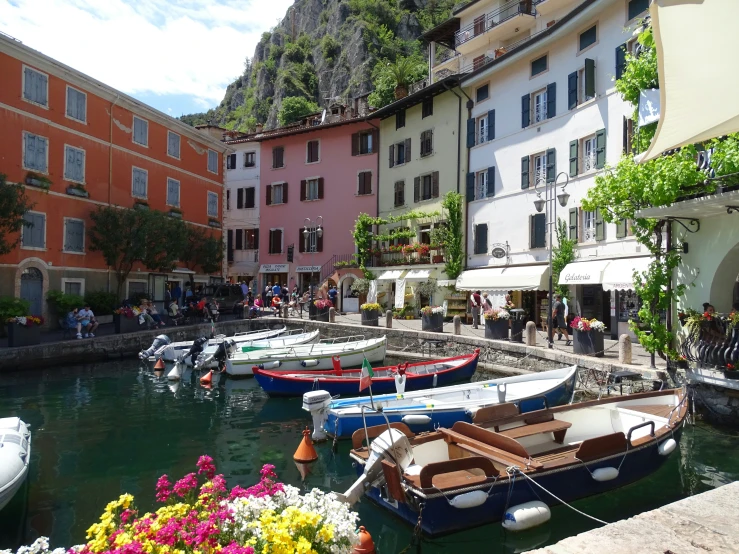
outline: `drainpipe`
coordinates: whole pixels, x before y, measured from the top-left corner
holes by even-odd
[[[120,95],[116,95],[115,101],[111,104],[110,113],[109,136],[109,174],[108,197],[108,205],[111,205],[112,197],[113,159],[113,110],[120,98]],[[107,267],[107,292],[111,292],[111,281],[110,266]]]
[[[377,160],[376,165],[377,183],[376,206],[376,216],[374,217],[379,217],[380,211],[380,182],[379,184],[380,176],[380,131],[379,127],[375,125],[368,119],[366,119],[366,122],[377,131]]]

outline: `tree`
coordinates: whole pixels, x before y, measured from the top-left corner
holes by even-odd
[[[145,239],[146,245],[142,261],[146,268],[152,271],[163,272],[169,272],[175,269],[178,259],[183,256],[187,245],[187,225],[180,219],[174,218],[163,212],[156,211],[142,212],[148,214],[147,218]]]
[[[461,194],[451,191],[446,193],[442,201],[442,206],[446,214],[447,224],[445,228],[445,235],[444,239],[446,258],[445,271],[449,279],[456,279],[462,271],[464,261],[463,238],[463,198]]]
[[[372,81],[374,85],[374,91],[368,96],[368,102],[376,108],[380,108],[395,101],[395,90],[397,86],[405,87],[426,77],[428,72],[428,66],[420,53],[415,53],[405,57],[399,57],[393,62],[387,59],[379,60],[372,72]]]
[[[19,244],[21,237],[20,232],[24,224],[24,214],[34,206],[26,194],[24,185],[18,184],[12,184],[6,183],[6,175],[0,173],[0,255],[8,254]]]
[[[223,259],[223,241],[215,236],[198,227],[192,226],[188,226],[185,235],[185,247],[179,260],[189,269],[194,272],[199,266],[203,273],[208,274],[215,273],[220,270]]]
[[[299,121],[303,117],[319,111],[319,106],[314,102],[304,97],[292,96],[283,99],[281,105],[278,115],[278,121],[282,126]]]

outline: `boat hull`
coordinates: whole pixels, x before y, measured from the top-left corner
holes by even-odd
[[[247,342],[237,343],[237,348],[240,349],[245,347],[256,350],[265,349],[284,348],[292,346],[297,346],[315,343],[319,338],[319,331],[309,332],[298,335],[282,335],[271,338],[261,339]],[[198,360],[206,360],[212,358],[207,362],[203,361],[202,365],[198,362],[199,369],[216,369],[219,363],[212,356],[217,349],[217,345],[209,346],[198,356]],[[187,366],[193,366],[192,361],[190,357],[186,357],[184,361]]]
[[[286,329],[285,327],[279,329],[259,331],[241,335],[235,335],[230,337],[211,339],[207,342],[208,346],[219,345],[224,339],[232,339],[237,343],[257,341],[267,339],[278,336],[285,333]],[[174,362],[181,356],[189,351],[194,341],[183,341],[181,342],[171,343],[163,348],[154,355],[155,358],[161,357],[168,362]]]
[[[31,454],[31,435],[27,425],[22,421],[15,418],[0,418],[0,434],[3,438],[2,448],[0,450],[0,511],[4,508],[23,485],[28,473]]]

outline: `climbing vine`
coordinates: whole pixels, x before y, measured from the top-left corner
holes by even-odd
[[[445,272],[449,279],[456,279],[462,271],[464,261],[463,238],[463,199],[461,194],[451,191],[444,195],[442,202],[442,206],[447,215],[446,220],[447,224],[443,229],[441,240],[445,246],[446,261],[445,266]]]
[[[552,275],[556,294],[560,294],[564,298],[569,298],[569,287],[565,285],[559,285],[559,277],[563,269],[570,263],[576,259],[576,254],[577,240],[569,238],[565,221],[560,218],[557,223],[556,233],[557,239],[557,246],[553,248],[552,265]]]

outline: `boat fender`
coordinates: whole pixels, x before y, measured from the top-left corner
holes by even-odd
[[[402,417],[402,422],[408,425],[426,425],[431,422],[431,418],[426,415],[406,415]]]
[[[303,367],[312,367],[318,365],[318,360],[316,359],[307,359],[309,360],[305,360],[301,361],[302,368]]]
[[[257,365],[259,369],[269,369],[276,368],[280,367],[281,363],[278,359],[277,361],[273,361]]]
[[[404,394],[405,390],[406,382],[406,376],[403,374],[396,374],[394,377],[395,385],[397,394]]]
[[[483,505],[488,497],[487,493],[485,491],[478,490],[458,495],[448,502],[453,507],[460,509],[474,508]]]
[[[666,456],[670,454],[676,448],[677,444],[674,439],[670,438],[662,443],[658,447],[658,453],[662,456]]]
[[[172,381],[176,381],[180,379],[182,374],[182,370],[181,367],[180,362],[176,362],[173,368],[168,374],[167,376],[168,380]]]
[[[473,407],[475,408],[468,408],[465,412],[468,417],[471,421],[474,420],[475,417],[479,409],[478,407]]]
[[[612,467],[604,467],[597,469],[591,473],[592,477],[597,481],[601,482],[608,481],[612,480],[618,477],[619,473],[619,469]]]
[[[498,400],[501,404],[506,402],[507,385],[502,383],[497,385]]]
[[[438,375],[436,372],[433,376],[433,387],[435,388],[437,385]]]
[[[502,524],[505,529],[511,531],[521,531],[535,527],[545,523],[551,519],[551,512],[548,506],[540,501],[531,501],[510,507],[505,513]]]

